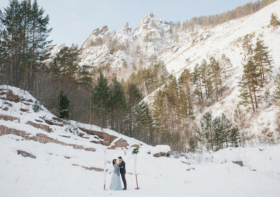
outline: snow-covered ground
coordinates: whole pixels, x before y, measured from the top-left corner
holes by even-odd
[[[250,196],[255,197],[278,197],[280,194],[280,175],[279,158],[280,146],[270,147],[266,147],[264,151],[260,151],[259,148],[245,149],[229,149],[218,152],[214,154],[213,162],[187,160],[183,157],[178,159],[162,157],[156,158],[141,151],[138,157],[138,179],[140,190],[135,190],[136,186],[135,176],[127,173],[128,191],[103,191],[103,173],[84,169],[78,166],[73,166],[72,163],[89,167],[94,166],[99,166],[103,161],[103,151],[98,147],[96,152],[89,152],[82,150],[75,150],[72,148],[54,144],[41,144],[37,142],[21,140],[21,138],[13,135],[0,136],[0,186],[1,196],[10,197],[36,197],[61,196],[74,197],[81,196],[85,197],[90,196],[118,196],[122,197],[129,196],[150,197],[161,196],[165,197],[170,196],[176,196],[180,197],[189,196],[201,197],[210,196],[246,197]],[[247,166],[243,167],[232,163],[230,158],[236,159],[232,156],[236,153],[237,160],[243,160],[245,154],[248,161],[252,161],[252,167],[257,171],[254,171]],[[29,158],[25,158],[17,154],[16,150],[24,150],[33,154],[38,158],[35,159]],[[132,172],[133,165],[129,155],[122,155],[127,164],[127,172]],[[274,170],[274,174],[264,173],[265,168]],[[111,174],[107,173],[107,188],[109,187]],[[194,164],[188,165],[180,161],[188,162],[190,161]],[[63,158],[65,156],[72,157],[69,159]],[[224,160],[226,154],[227,161]],[[235,153],[230,156],[233,151]]]
[[[112,169],[112,159],[121,155],[126,162],[128,191],[117,191],[103,190],[103,179],[104,145],[91,143],[95,136],[86,134],[78,128],[83,125],[83,128],[101,131],[99,127],[87,125],[70,121],[64,126],[51,125],[41,122],[41,124],[49,126],[53,130],[52,134],[27,124],[28,121],[51,119],[55,116],[42,106],[42,110],[37,113],[33,112],[32,105],[26,105],[27,101],[34,104],[36,99],[27,92],[10,86],[0,86],[1,91],[0,102],[1,106],[0,111],[0,116],[7,115],[21,119],[12,121],[0,120],[1,128],[6,127],[27,132],[33,137],[40,133],[64,143],[78,145],[88,148],[95,148],[95,152],[82,149],[75,149],[71,146],[66,146],[60,143],[42,143],[25,138],[21,135],[5,134],[1,131],[0,142],[0,196],[7,197],[50,197],[105,196],[118,196],[122,197],[129,196],[150,197],[161,196],[165,197],[170,196],[193,196],[197,197],[212,196],[232,196],[245,197],[249,196],[272,197],[280,196],[280,145],[274,146],[260,146],[249,148],[230,148],[213,153],[193,154],[189,153],[178,157],[161,157],[157,158],[147,152],[161,152],[170,150],[168,146],[161,146],[153,147],[134,139],[119,134],[111,129],[103,132],[125,139],[130,145],[137,144],[141,146],[137,164],[138,179],[140,190],[135,190],[136,186],[134,171],[134,162],[131,151],[123,151],[107,157],[107,175],[106,188],[109,188]],[[9,101],[4,93],[8,90],[22,99],[18,102]],[[25,151],[37,157],[35,158],[23,157],[17,154],[18,150]],[[76,124],[77,133],[72,133],[66,128],[75,127]],[[243,161],[244,167],[234,164],[233,161]],[[98,168],[102,171],[88,170],[84,168]],[[87,138],[80,137],[78,133],[83,133]],[[29,111],[19,110],[24,109]],[[67,138],[61,136],[68,136]]]

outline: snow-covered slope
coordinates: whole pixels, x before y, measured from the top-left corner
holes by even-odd
[[[255,13],[239,19],[233,20],[209,29],[198,28],[196,32],[192,35],[198,34],[191,40],[187,35],[185,39],[181,35],[181,44],[182,46],[175,54],[171,53],[167,53],[161,57],[166,64],[169,71],[173,70],[178,74],[185,68],[192,68],[197,63],[201,63],[202,58],[206,59],[210,56],[213,56],[220,60],[222,54],[226,54],[232,62],[234,67],[240,70],[242,67],[241,63],[244,56],[244,52],[242,49],[242,43],[236,41],[247,34],[254,34],[253,44],[259,36],[270,49],[276,67],[279,68],[280,58],[279,54],[280,48],[280,40],[279,36],[280,32],[280,28],[274,29],[273,27],[269,27],[271,15],[272,13],[280,15],[280,1],[277,1]],[[190,58],[190,64],[186,63],[186,58]],[[180,34],[184,35],[185,33]]]
[[[85,124],[74,121],[66,121],[58,118],[47,110],[44,106],[40,106],[41,110],[36,113],[33,108],[34,105],[39,102],[28,92],[15,87],[0,85],[0,92],[1,114],[0,121],[1,125],[11,129],[22,130],[34,136],[41,134],[46,135],[51,138],[67,144],[74,144],[82,146],[85,148],[92,148],[96,149],[96,146],[106,145],[114,146],[114,143],[121,139],[126,140],[128,146],[137,145],[142,146],[144,143],[128,137],[108,129],[102,129],[98,126]]]
[[[229,89],[224,94],[222,100],[207,108],[201,113],[198,109],[195,113],[196,121],[199,121],[202,115],[207,111],[211,111],[215,117],[224,113],[232,119],[234,111],[237,107],[241,99],[237,96],[240,94],[238,84],[243,71],[243,60],[245,53],[242,47],[242,38],[249,33],[253,36],[252,42],[254,46],[258,38],[262,39],[269,50],[273,61],[273,67],[272,76],[269,83],[262,90],[261,95],[265,98],[265,92],[269,92],[268,97],[260,105],[257,113],[253,114],[241,107],[244,114],[246,114],[245,126],[246,128],[241,132],[249,139],[276,141],[280,139],[279,125],[276,125],[276,114],[280,110],[274,105],[274,77],[279,73],[280,63],[280,27],[274,28],[269,26],[272,12],[280,17],[280,1],[277,1],[266,7],[254,14],[219,25],[213,28],[207,29],[197,27],[194,33],[190,33],[182,32],[180,39],[181,46],[176,52],[168,51],[158,58],[165,62],[169,71],[173,71],[178,78],[183,70],[187,68],[192,71],[195,65],[201,63],[203,59],[208,60],[212,56],[219,60],[224,53],[231,61],[233,68],[232,76],[226,79],[225,83]],[[152,105],[156,91],[146,97],[145,100]]]

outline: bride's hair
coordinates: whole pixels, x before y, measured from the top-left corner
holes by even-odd
[[[112,164],[113,162],[113,167],[116,163],[116,159],[113,159],[113,160]]]

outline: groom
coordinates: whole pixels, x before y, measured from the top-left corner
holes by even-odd
[[[120,174],[121,174],[124,186],[123,190],[127,190],[127,187],[125,175],[126,174],[125,163],[122,159],[122,157],[118,157],[120,170]]]

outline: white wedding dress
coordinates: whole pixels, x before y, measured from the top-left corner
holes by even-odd
[[[120,176],[120,169],[118,164],[115,164],[114,167],[114,171],[111,179],[110,190],[122,190]]]

